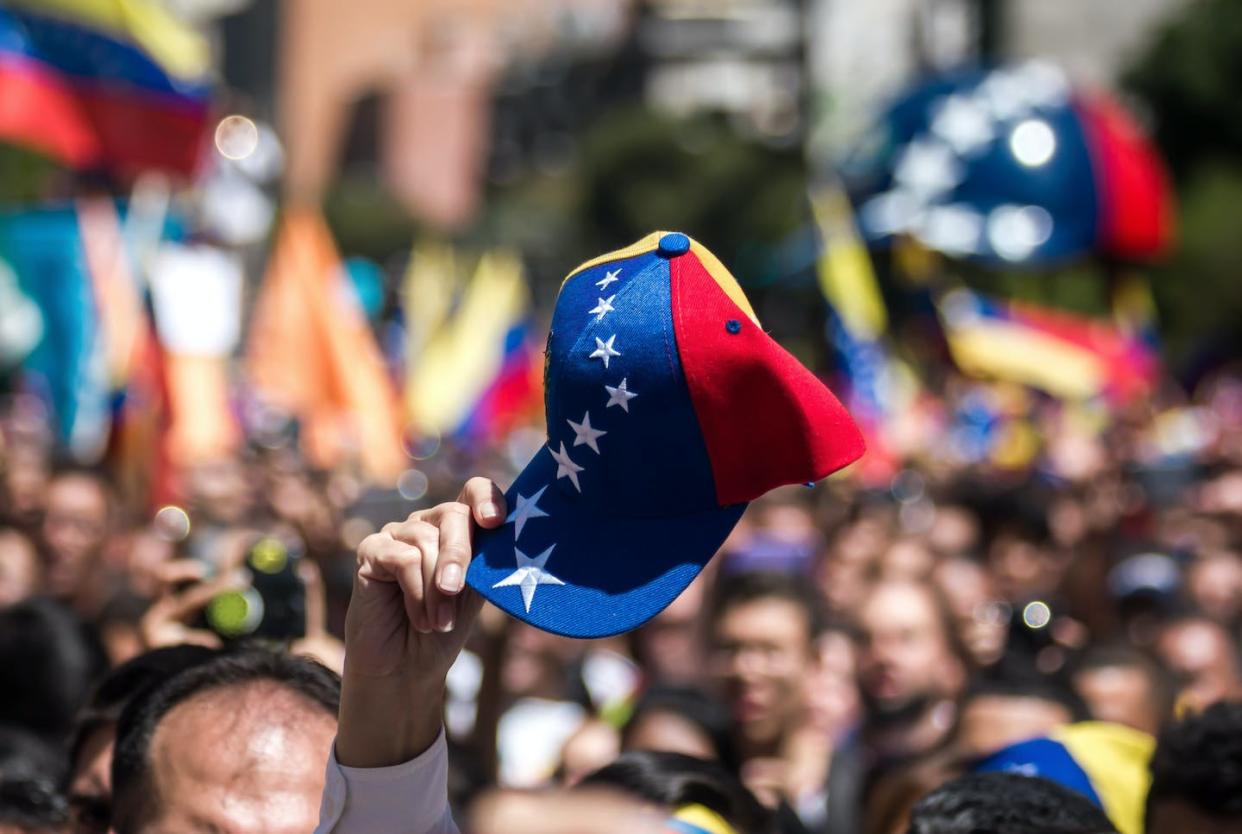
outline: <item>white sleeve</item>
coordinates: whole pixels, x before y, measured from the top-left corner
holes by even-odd
[[[412,760],[396,766],[370,769],[345,767],[337,763],[334,746],[328,762],[318,824],[314,834],[355,834],[381,832],[388,834],[459,834],[452,817],[447,795],[448,756],[445,735],[443,731],[429,749]]]

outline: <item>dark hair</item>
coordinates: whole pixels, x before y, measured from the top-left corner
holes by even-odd
[[[963,707],[974,699],[987,697],[1032,698],[1062,706],[1067,710],[1071,721],[1087,720],[1089,712],[1085,704],[1072,688],[1060,676],[1046,674],[1039,671],[1031,658],[1019,653],[1007,653],[997,663],[978,672],[969,685],[962,699]]]
[[[732,767],[735,763],[730,734],[730,721],[727,711],[718,701],[703,691],[693,687],[657,684],[647,689],[638,699],[626,724],[622,729],[622,746],[626,748],[634,725],[645,716],[654,713],[667,713],[675,715],[696,726],[710,741],[715,751],[717,760],[727,767]]]
[[[274,682],[301,696],[311,705],[335,717],[339,711],[340,678],[321,664],[308,659],[259,648],[241,648],[181,671],[162,683],[142,691],[125,706],[119,717],[111,771],[115,813],[113,824],[118,833],[132,830],[144,810],[142,799],[149,775],[151,742],[160,722],[175,707],[198,695],[215,690],[264,682]]]
[[[125,706],[134,698],[147,689],[184,670],[208,661],[220,653],[216,650],[196,645],[186,644],[153,649],[129,660],[109,672],[96,687],[87,705],[78,717],[70,749],[69,764],[71,769],[76,764],[86,740],[97,730],[117,722]]]
[[[740,834],[775,834],[775,817],[757,801],[739,780],[719,764],[676,753],[644,751],[632,751],[623,754],[613,762],[583,779],[579,786],[614,788],[634,797],[674,810],[684,805],[699,804],[719,814]]]
[[[931,792],[912,808],[907,834],[1087,834],[1104,834],[1117,831],[1103,811],[1083,795],[1044,778],[1013,773],[981,773],[960,777]]]
[[[70,610],[50,599],[32,598],[0,610],[0,721],[18,724],[51,741],[62,743],[70,732],[77,712],[86,699],[93,679],[103,668],[103,662],[96,649],[87,639],[80,622]]]
[[[55,832],[63,830],[69,820],[68,807],[58,787],[63,777],[64,763],[61,751],[21,728],[0,725],[0,828],[10,826],[28,832]]]
[[[709,621],[715,625],[727,611],[740,605],[762,600],[772,599],[790,602],[800,609],[806,616],[809,636],[813,641],[823,630],[825,617],[823,601],[813,584],[804,577],[794,574],[771,571],[756,571],[726,575],[718,583],[712,596]]]
[[[1153,804],[1163,799],[1179,799],[1210,816],[1242,819],[1242,701],[1222,701],[1207,707],[1203,712],[1186,717],[1167,726],[1160,732],[1150,766],[1152,781],[1147,800],[1147,818],[1150,823]]]
[[[27,834],[59,834],[67,831],[70,820],[69,808],[64,796],[53,781],[29,777],[11,777],[0,776],[0,828],[12,827]]]

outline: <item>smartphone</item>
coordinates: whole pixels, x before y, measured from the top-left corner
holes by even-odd
[[[251,587],[219,594],[208,603],[204,613],[207,627],[226,641],[253,639],[273,641],[287,641],[305,637],[306,593],[298,572],[298,566],[303,556],[299,545],[274,536],[265,536],[254,543],[247,552],[243,566],[252,576]]]

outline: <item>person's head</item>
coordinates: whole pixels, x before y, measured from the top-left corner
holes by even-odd
[[[1146,807],[1146,833],[1151,834],[1236,834],[1242,831],[1242,701],[1215,703],[1204,710],[1169,725],[1160,733],[1150,764],[1152,780]]]
[[[1072,834],[1113,834],[1115,827],[1101,809],[1083,795],[1043,778],[1012,773],[985,773],[962,776],[933,791],[915,805],[906,834]]]
[[[629,640],[634,657],[652,679],[669,683],[690,683],[702,678],[702,641],[700,613],[703,608],[709,583],[708,571],[704,571],[670,605],[641,627],[630,633]]]
[[[61,834],[70,830],[67,806],[59,788],[64,770],[63,756],[58,748],[15,726],[0,725],[0,834]]]
[[[113,669],[96,687],[87,706],[78,717],[69,755],[68,800],[78,834],[102,833],[107,830],[111,813],[111,765],[117,722],[124,707],[142,692],[181,671],[215,657],[218,652],[201,646],[181,645],[151,650]]]
[[[86,638],[77,618],[60,604],[46,598],[32,598],[0,611],[0,721],[18,724],[52,741],[62,742],[71,730],[76,713],[88,696],[90,685],[103,662]]]
[[[614,762],[583,779],[579,787],[612,789],[672,812],[689,805],[700,805],[719,815],[736,831],[748,834],[776,834],[775,819],[738,780],[719,764],[676,753],[647,751],[632,751],[623,754]]]
[[[1242,694],[1242,678],[1236,645],[1226,629],[1217,622],[1203,616],[1189,615],[1172,620],[1160,630],[1155,643],[1155,650],[1160,660],[1176,679],[1179,687],[1177,698],[1178,704],[1200,709],[1219,700]]]
[[[117,834],[201,829],[279,834],[310,831],[315,826],[327,759],[335,731],[340,692],[340,680],[326,668],[307,659],[254,649],[227,654],[183,671],[131,701],[119,716],[112,766],[113,828]]]
[[[55,473],[48,486],[42,536],[46,559],[46,580],[48,591],[59,598],[71,598],[78,594],[89,579],[99,560],[108,533],[110,513],[110,494],[108,486],[101,476],[89,470],[78,468],[67,468]]]
[[[642,750],[680,753],[698,758],[732,764],[728,714],[718,702],[702,691],[691,687],[656,686],[648,690],[639,698],[629,719],[622,731],[622,750]]]
[[[1193,602],[1206,614],[1219,622],[1229,625],[1237,622],[1242,614],[1242,554],[1235,550],[1219,549],[1210,551],[1196,559],[1188,568],[1186,574],[1187,590]]]
[[[1056,679],[1042,674],[1021,657],[1008,656],[994,666],[980,673],[971,683],[960,704],[956,740],[959,751],[969,757],[984,756],[1016,742],[1047,734],[1058,727],[1086,717],[1086,708],[1071,690]]]
[[[953,617],[960,641],[966,648],[976,666],[987,666],[997,661],[1004,652],[1008,631],[1009,604],[1000,599],[994,580],[983,564],[971,558],[956,556],[941,561],[933,571],[932,580],[948,605]]]
[[[964,654],[956,642],[952,618],[945,603],[930,584],[898,581],[878,583],[871,587],[858,608],[857,621],[859,636],[859,683],[867,722],[883,725],[901,724],[916,719],[940,700],[957,698],[967,676]]]
[[[738,740],[747,748],[766,747],[779,743],[801,718],[806,706],[802,683],[817,661],[816,638],[822,626],[821,604],[810,582],[799,576],[777,573],[745,573],[723,577],[711,609],[709,632],[711,669],[733,721]]]
[[[248,480],[246,469],[242,461],[235,457],[222,457],[217,459],[199,463],[188,470],[186,478],[187,490],[190,507],[197,520],[222,525],[235,525],[243,522],[253,507],[253,489]]]
[[[1171,692],[1165,676],[1150,656],[1135,648],[1121,644],[1113,646],[1099,646],[1088,649],[1074,665],[1071,678],[1075,690],[1085,703],[1092,719],[1117,723],[1154,735],[1171,709]]]
[[[1049,595],[1059,586],[1069,562],[1064,553],[1059,552],[1054,545],[1047,518],[1047,497],[1030,486],[989,496],[982,499],[980,516],[984,523],[987,558],[1001,594],[1012,603]]]
[[[7,448],[4,468],[0,480],[0,494],[4,496],[3,509],[8,520],[27,530],[36,530],[45,506],[49,474],[47,455],[40,444],[14,444]]]
[[[63,796],[59,793],[55,784],[46,780],[23,777],[10,778],[0,775],[0,834],[68,834],[71,830],[68,809]]]
[[[40,566],[36,549],[30,539],[18,530],[10,527],[0,527],[0,607],[13,604],[33,595],[38,591],[40,583]]]

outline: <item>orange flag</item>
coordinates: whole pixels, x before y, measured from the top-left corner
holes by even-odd
[[[358,457],[367,473],[378,482],[391,485],[405,467],[398,396],[354,290],[348,282],[326,223],[315,209],[304,207],[288,209],[281,227],[249,329],[246,366],[250,382],[264,399],[301,419],[304,449],[315,464],[328,467],[347,459]]]

